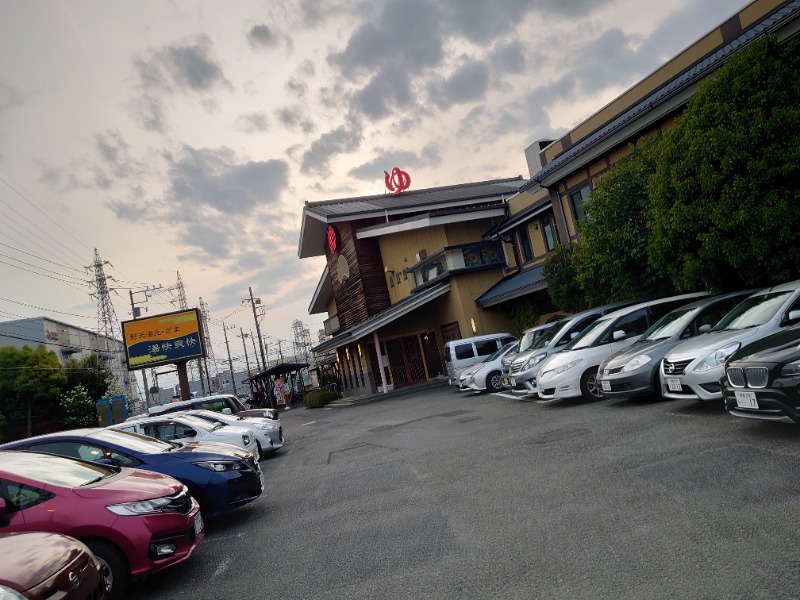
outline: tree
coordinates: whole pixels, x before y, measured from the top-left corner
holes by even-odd
[[[705,288],[718,291],[772,284],[800,276],[800,143],[800,40],[780,43],[771,35],[751,43],[728,61],[713,78],[703,84],[672,131],[666,134],[649,187],[651,234],[649,249],[650,268],[667,272],[679,291]]]
[[[64,364],[64,370],[67,376],[67,389],[74,389],[79,385],[83,387],[90,398],[96,401],[102,397],[108,395],[109,390],[116,380],[107,363],[99,358],[97,354],[92,353],[80,360],[70,359]]]
[[[589,308],[585,293],[579,282],[580,256],[582,246],[580,242],[571,242],[567,244],[558,244],[552,253],[546,258],[543,269],[543,273],[547,282],[547,290],[554,304],[561,309],[569,313],[575,313]]]
[[[648,179],[655,172],[660,140],[659,136],[643,137],[630,146],[631,153],[617,162],[611,169],[595,180],[595,186],[591,196],[582,206],[587,216],[579,222],[581,250],[580,260],[576,266],[578,281],[590,305],[594,306],[657,293],[666,294],[673,290],[666,273],[653,267],[648,260],[650,232],[647,218],[649,206]]]
[[[41,344],[34,350],[27,346],[20,349],[10,346],[0,347],[0,396],[3,400],[3,412],[10,423],[25,422],[27,427],[27,436],[31,435],[34,416],[38,419],[60,419],[59,396],[66,383],[66,378],[56,355]]]
[[[73,428],[90,427],[97,426],[98,421],[97,417],[96,402],[89,394],[84,385],[78,384],[77,386],[61,395],[60,404],[64,414],[63,421],[66,428]]]

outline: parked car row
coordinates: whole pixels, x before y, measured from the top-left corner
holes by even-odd
[[[15,555],[61,553],[45,567],[22,578],[17,570],[0,568],[0,598],[10,597],[121,598],[130,582],[186,560],[203,538],[205,521],[220,517],[258,498],[265,488],[259,458],[281,449],[284,442],[280,421],[262,416],[245,418],[221,405],[215,406],[225,412],[197,410],[134,418],[110,427],[70,430],[19,440],[0,446],[0,563],[8,566],[3,554]],[[62,539],[21,537],[22,532],[44,532],[66,536]],[[62,590],[65,580],[71,585],[69,595]]]
[[[724,401],[728,412],[738,417],[800,423],[800,280],[764,289],[753,289],[713,296],[704,292],[638,302],[632,301],[585,311],[558,322],[525,352],[507,353],[501,362],[503,389],[548,400],[578,397],[593,399],[660,395],[666,398],[705,401]]]

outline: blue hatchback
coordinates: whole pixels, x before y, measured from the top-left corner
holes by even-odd
[[[185,484],[200,505],[204,518],[209,519],[220,516],[259,497],[263,490],[260,466],[251,454],[232,445],[200,442],[184,443],[168,442],[130,432],[106,428],[92,428],[66,431],[24,439],[1,445],[0,450],[21,450],[54,454],[120,466],[149,470],[171,476]]]

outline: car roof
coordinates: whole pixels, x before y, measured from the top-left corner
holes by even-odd
[[[82,428],[49,433],[16,440],[2,444],[0,444],[0,450],[21,444],[50,439],[70,435],[83,436],[87,436],[104,428],[94,427],[96,428]]]
[[[655,306],[663,303],[684,300],[688,301],[700,298],[704,298],[710,294],[709,292],[695,292],[691,293],[665,297],[651,300],[628,306],[605,314],[600,317],[601,319],[612,320],[631,313],[646,307]]]

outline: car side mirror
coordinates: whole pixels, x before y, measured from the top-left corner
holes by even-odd
[[[705,333],[711,330],[711,324],[703,324],[698,328],[699,333]]]
[[[185,431],[185,436],[188,437],[192,438],[197,436],[197,432],[194,430],[190,430],[192,429]]]
[[[788,313],[788,319],[790,322],[794,322],[800,320],[800,310],[793,310]]]
[[[613,333],[613,340],[616,341],[621,340],[627,337],[626,331],[622,330],[615,330]]]
[[[574,339],[578,336],[580,332],[576,331],[575,331],[570,334],[570,340]]]
[[[226,407],[221,410],[221,414],[225,414],[228,415],[232,414],[232,413],[231,409]]]

